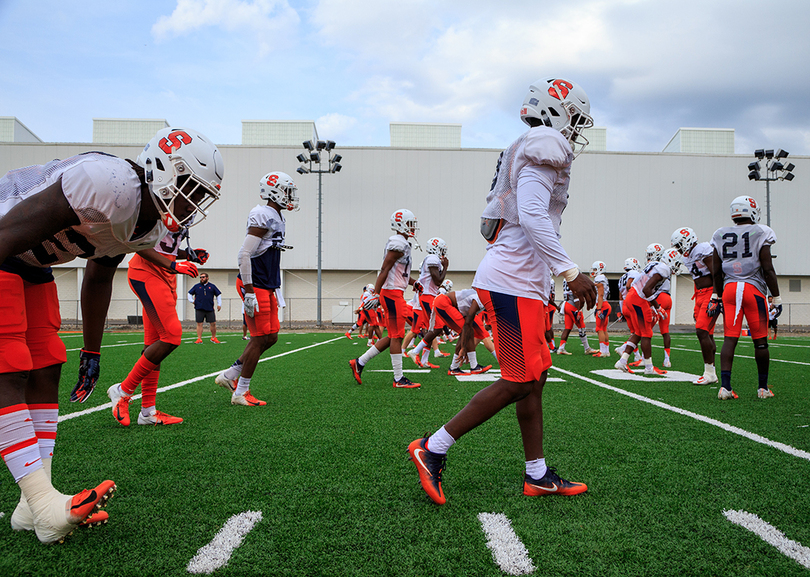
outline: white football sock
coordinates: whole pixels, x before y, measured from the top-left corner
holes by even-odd
[[[427,442],[427,450],[433,453],[446,454],[448,450],[456,441],[446,430],[443,425],[437,432],[430,436]]]

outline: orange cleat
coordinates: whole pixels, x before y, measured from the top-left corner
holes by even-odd
[[[446,465],[446,454],[433,453],[427,450],[427,444],[428,436],[415,440],[409,444],[408,449],[409,454],[417,469],[422,487],[429,497],[437,504],[443,505],[446,501],[441,484],[441,477]]]
[[[548,467],[544,476],[540,479],[534,479],[527,474],[524,478],[523,494],[529,496],[536,496],[557,495],[568,496],[580,494],[587,491],[587,486],[583,483],[571,482],[561,478],[556,473],[556,468]]]

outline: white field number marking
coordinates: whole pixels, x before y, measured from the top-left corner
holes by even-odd
[[[510,575],[522,575],[535,572],[535,568],[526,548],[512,529],[510,520],[503,514],[487,513],[480,513],[478,517],[487,538],[487,546],[491,551],[495,562],[501,570]]]
[[[210,543],[199,549],[197,553],[190,561],[187,567],[188,572],[194,574],[210,574],[228,563],[234,550],[240,546],[244,538],[262,518],[262,513],[258,511],[248,511],[231,517]]]
[[[745,511],[729,510],[724,510],[723,513],[728,520],[750,531],[755,534],[767,543],[777,548],[781,553],[794,560],[806,568],[810,569],[810,548],[806,547],[795,541],[789,539],[775,527],[764,521],[756,515]]]

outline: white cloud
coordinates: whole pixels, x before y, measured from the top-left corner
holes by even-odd
[[[336,113],[332,113],[319,117],[316,121],[316,125],[319,137],[323,140],[327,140],[339,141],[344,140],[349,134],[352,128],[356,126],[357,122],[356,118]]]
[[[289,4],[287,0],[217,0],[177,0],[177,5],[170,16],[161,16],[152,27],[152,33],[157,41],[165,41],[179,35],[185,35],[197,29],[208,27],[218,27],[230,33],[239,32],[254,34],[261,56],[272,50],[273,45],[283,41],[290,31],[298,26],[300,19],[297,13]]]

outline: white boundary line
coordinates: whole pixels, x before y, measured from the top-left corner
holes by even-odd
[[[60,423],[67,420],[104,410],[112,410],[112,403],[110,402],[87,409],[59,416],[58,421]],[[161,393],[209,378],[217,376],[221,370],[204,375],[199,376],[191,379],[163,387],[158,388],[157,393]],[[341,336],[297,349],[289,351],[265,358],[259,360],[260,363],[285,356],[325,344],[333,342],[346,337]],[[132,396],[133,401],[141,398],[141,395],[136,395]]]
[[[806,568],[810,569],[810,548],[806,547],[795,541],[789,539],[777,528],[762,520],[756,515],[745,511],[729,510],[724,510],[723,514],[729,521],[750,531],[767,543],[773,546],[786,556],[797,562]]]
[[[189,573],[196,574],[210,574],[227,564],[234,550],[240,546],[244,538],[263,517],[261,511],[248,511],[230,517],[223,527],[215,536],[211,542],[199,549],[195,556],[191,559],[186,568]]]
[[[774,441],[731,425],[726,424],[711,418],[682,409],[627,391],[569,371],[552,366],[552,369],[585,381],[600,387],[632,398],[697,420],[720,428],[727,431],[747,438],[751,440],[771,447],[796,457],[810,461],[810,453],[779,442]]]
[[[522,575],[532,573],[536,570],[526,548],[514,531],[508,518],[504,514],[488,513],[480,513],[478,517],[487,538],[486,546],[491,550],[494,560],[501,570],[510,575]]]
[[[781,359],[770,358],[770,362],[778,362],[792,364],[796,364],[806,366],[810,366],[810,363],[806,362],[794,361],[789,360]],[[697,350],[680,347],[674,347],[674,346],[670,349],[681,351],[697,353],[701,353],[701,351]],[[735,352],[734,358],[756,359],[755,356],[741,355]],[[663,346],[659,345],[651,345],[655,348],[663,348]]]

